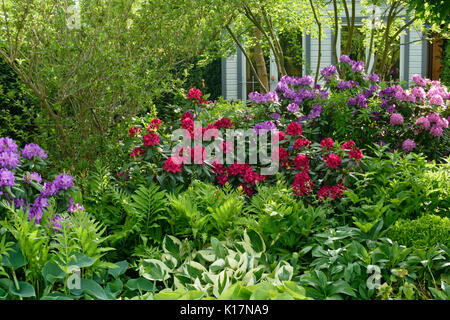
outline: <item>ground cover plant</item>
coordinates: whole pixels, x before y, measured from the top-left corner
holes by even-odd
[[[267,93],[250,92],[247,105],[222,100],[212,101],[199,89],[191,88],[171,117],[161,117],[154,111],[128,120],[113,148],[119,153],[114,161],[97,160],[91,170],[74,175],[64,172],[53,173],[53,159],[37,143],[16,141],[6,136],[0,138],[0,299],[290,299],[302,300],[321,299],[449,299],[450,273],[450,192],[448,106],[450,95],[446,86],[414,75],[411,88],[406,89],[397,84],[381,82],[376,74],[364,75],[364,63],[342,55],[337,66],[329,66],[320,71],[322,83],[315,83],[313,77],[282,77],[275,90]],[[265,151],[259,161],[252,161],[251,151]]]

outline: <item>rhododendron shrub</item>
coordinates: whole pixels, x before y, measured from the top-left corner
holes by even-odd
[[[322,78],[330,94],[327,101],[321,101],[324,107],[321,125],[318,129],[322,135],[333,135],[339,139],[352,139],[360,145],[389,144],[391,150],[398,150],[404,152],[422,152],[432,159],[437,159],[448,154],[449,133],[448,128],[449,112],[447,107],[450,95],[446,87],[437,82],[414,75],[411,82],[411,89],[406,89],[398,84],[384,85],[378,83],[379,79],[376,74],[364,75],[361,69],[363,65],[350,59],[346,56],[342,56],[338,65],[340,73],[328,68],[321,69]]]
[[[77,210],[84,210],[83,206],[78,203],[74,203],[73,197],[77,195],[77,189],[74,185],[72,176],[64,173],[60,174],[55,177],[45,177],[48,155],[39,145],[33,143],[27,144],[21,149],[18,146],[15,141],[7,137],[0,137],[0,200],[3,205],[0,208],[0,213],[4,210],[6,206],[12,206],[23,211],[27,215],[29,220],[33,220],[37,224],[41,224],[42,220],[47,220],[46,225],[52,225],[56,231],[61,225],[60,222],[67,216]]]

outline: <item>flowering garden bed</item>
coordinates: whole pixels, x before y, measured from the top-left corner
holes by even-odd
[[[449,110],[450,93],[438,82],[414,76],[410,90],[393,83],[380,83],[377,74],[365,75],[363,63],[342,55],[339,64],[321,69],[321,84],[315,84],[312,77],[282,77],[274,92],[250,94],[247,106],[235,107],[232,103],[208,101],[198,89],[191,89],[177,121],[171,124],[151,115],[135,119],[120,144],[129,157],[120,168],[112,168],[98,161],[87,177],[73,176],[65,173],[49,176],[46,167],[52,161],[38,145],[31,143],[20,149],[15,141],[6,137],[0,138],[0,299],[203,299],[207,298],[246,299],[450,299],[450,245]]]

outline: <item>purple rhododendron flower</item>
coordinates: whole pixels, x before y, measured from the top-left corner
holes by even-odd
[[[339,59],[340,62],[342,63],[346,62],[344,63],[350,63],[352,61],[350,57],[349,56],[344,54],[345,55],[341,55]]]
[[[402,148],[405,152],[409,152],[413,150],[416,146],[416,143],[411,139],[406,139],[402,144]]]
[[[266,122],[256,124],[253,128],[256,134],[261,135],[271,130],[277,129],[276,124],[271,121],[264,121]]]
[[[18,152],[18,147],[16,143],[11,138],[5,137],[1,137],[0,140],[0,153],[5,152],[19,153]]]
[[[370,75],[369,74],[368,79],[373,82],[378,82],[379,80],[379,76],[376,74],[374,73]]]
[[[74,185],[73,180],[73,179],[71,175],[64,174],[60,174],[55,178],[54,183],[55,187],[59,190],[64,189],[62,190],[66,190]]]
[[[299,107],[296,103],[292,103],[287,106],[287,110],[292,113],[297,112],[299,111]]]
[[[5,168],[1,169],[0,170],[0,187],[4,186],[8,186],[10,187],[14,186],[15,180],[15,178],[13,172]]]
[[[44,182],[44,184],[41,191],[41,195],[47,197],[53,196],[54,195],[58,193],[59,191],[55,184],[50,182]]]
[[[41,183],[42,179],[41,175],[39,173],[33,172],[28,173],[30,174],[25,174],[24,177],[24,181],[29,184],[32,182],[30,181],[34,181],[38,183]]]
[[[22,150],[22,156],[26,158],[31,159],[34,157],[39,157],[45,159],[47,159],[48,155],[45,152],[39,145],[32,143],[25,145],[23,149]]]
[[[333,65],[331,65],[324,68],[320,71],[320,73],[324,78],[326,82],[330,81],[333,76],[337,73],[337,68]]]
[[[66,210],[70,213],[74,213],[76,211],[84,211],[84,207],[80,204],[76,203],[74,204],[73,200],[71,197],[68,204],[67,202],[68,209]]]
[[[18,166],[19,164],[19,156],[17,153],[9,152],[1,152],[0,155],[0,167],[12,169]]]
[[[263,94],[256,92],[251,92],[250,94],[249,92],[248,98],[254,103],[274,102],[279,102],[279,98],[276,92],[269,92],[265,94]]]
[[[273,113],[272,114],[271,112],[270,117],[276,120],[278,120],[282,117],[281,116],[279,113],[275,112]]]

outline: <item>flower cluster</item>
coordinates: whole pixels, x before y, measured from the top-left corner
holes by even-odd
[[[67,174],[60,174],[54,178],[52,182],[46,181],[41,185],[43,178],[38,172],[24,172],[25,164],[29,165],[36,158],[47,159],[47,154],[39,145],[32,143],[26,144],[20,153],[17,144],[11,139],[3,136],[0,140],[0,200],[3,194],[9,202],[13,204],[17,209],[22,208],[27,214],[29,220],[34,219],[36,224],[40,224],[45,209],[49,207],[51,198],[55,199],[58,204],[58,198],[64,197],[66,194],[74,185],[72,176]],[[55,215],[52,221],[57,224],[61,221],[61,217]],[[61,209],[66,212],[73,212],[66,207]],[[81,205],[72,203],[73,206],[82,209]],[[11,188],[7,193],[3,192],[7,186]],[[41,190],[36,194],[36,189]],[[61,210],[57,205],[56,210]],[[33,167],[40,168],[40,165]]]
[[[206,99],[202,98],[202,94],[201,90],[195,88],[191,88],[188,92],[187,98],[190,100],[194,100],[201,104],[209,104],[210,102],[211,101],[205,100]]]
[[[263,94],[256,92],[253,92],[249,93],[248,97],[254,104],[259,103],[272,102],[279,102],[280,99],[277,93],[275,92],[269,92],[265,94]]]

